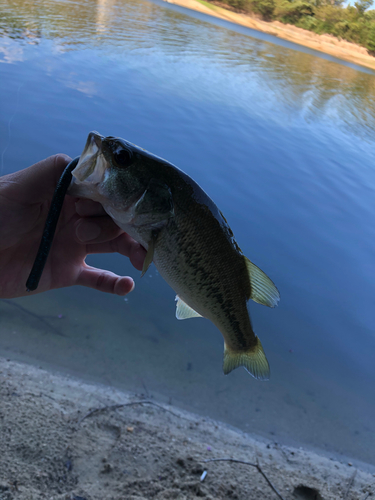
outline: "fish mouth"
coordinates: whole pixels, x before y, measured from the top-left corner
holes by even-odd
[[[72,172],[73,177],[75,181],[82,182],[86,181],[91,183],[96,184],[102,180],[102,175],[98,175],[100,169],[97,169],[98,158],[101,154],[104,137],[97,132],[94,131],[89,133],[84,150],[81,155],[78,163],[76,167]]]

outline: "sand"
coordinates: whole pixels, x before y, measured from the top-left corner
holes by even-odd
[[[320,35],[297,27],[289,24],[284,24],[278,21],[273,21],[267,22],[247,14],[235,12],[223,7],[224,4],[219,2],[209,3],[204,1],[202,3],[197,0],[164,0],[164,1],[197,11],[229,21],[252,29],[276,36],[283,39],[333,56],[337,58],[369,68],[375,69],[375,58],[368,53],[367,49],[356,44],[341,40],[331,35]]]
[[[369,500],[375,496],[375,471],[355,468],[348,462],[339,462],[310,451],[288,447],[247,435],[224,424],[183,411],[170,405],[162,405],[139,395],[127,393],[104,386],[92,385],[76,379],[48,372],[38,368],[0,358],[0,500],[66,499],[73,500],[124,499],[128,500],[161,499],[192,500],[202,498],[209,500],[234,499],[247,500],[296,499]],[[231,458],[255,464],[250,465],[226,461],[207,461],[215,458]],[[256,463],[278,493],[275,492],[257,467]]]

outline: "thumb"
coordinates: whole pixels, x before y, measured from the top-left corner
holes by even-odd
[[[130,277],[121,277],[109,271],[100,269],[85,265],[78,277],[75,284],[87,287],[93,288],[99,291],[123,296],[129,293],[133,290],[135,285],[133,279]]]

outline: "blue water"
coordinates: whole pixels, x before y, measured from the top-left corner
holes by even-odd
[[[271,380],[265,384],[254,380],[241,368],[226,377],[221,373],[223,340],[214,326],[201,318],[180,322],[175,319],[174,294],[152,267],[142,280],[125,258],[116,255],[90,256],[88,262],[136,278],[136,290],[125,299],[80,288],[65,289],[14,301],[58,327],[67,337],[56,336],[41,322],[7,302],[0,302],[0,354],[16,359],[22,359],[104,383],[153,396],[278,441],[312,446],[375,464],[375,222],[374,73],[264,35],[165,4],[143,1],[55,1],[33,2],[0,0],[0,149],[2,174],[16,171],[59,151],[74,157],[81,153],[89,131],[123,137],[172,162],[192,176],[218,204],[231,226],[244,253],[273,279],[281,293],[281,304],[274,311],[253,303],[249,305],[255,332],[259,335],[271,366]]]

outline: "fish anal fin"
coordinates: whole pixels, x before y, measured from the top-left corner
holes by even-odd
[[[242,366],[255,378],[259,380],[268,380],[270,376],[270,370],[269,365],[260,341],[258,337],[256,337],[256,344],[249,350],[241,352],[235,351],[231,349],[224,343],[224,354],[223,371],[226,376],[228,374],[233,370],[238,367]]]
[[[180,320],[187,319],[195,317],[202,317],[202,316],[189,306],[177,295],[175,301],[176,299],[177,304],[176,305],[176,318]]]
[[[280,299],[280,295],[275,285],[269,277],[258,267],[245,257],[244,257],[248,272],[250,281],[251,289],[251,293],[249,298],[260,304],[265,305],[269,307],[276,307]]]

